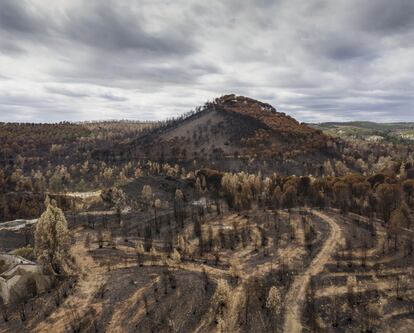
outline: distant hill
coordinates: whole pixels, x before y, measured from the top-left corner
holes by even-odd
[[[322,127],[342,127],[346,126],[355,127],[374,130],[384,130],[407,129],[414,129],[414,122],[406,122],[384,123],[379,123],[367,121],[351,121],[349,122],[328,122],[316,124],[311,125]]]
[[[311,127],[321,130],[328,135],[336,137],[346,138],[373,139],[378,140],[378,139],[395,142],[410,142],[414,140],[414,122],[379,123],[366,121],[354,121],[352,122],[330,122],[315,124],[310,124]]]
[[[238,161],[259,161],[268,160],[275,164],[291,160],[303,164],[307,163],[316,165],[326,159],[327,154],[333,154],[332,145],[332,140],[321,131],[299,122],[287,115],[276,110],[273,106],[247,97],[232,95],[220,97],[184,117],[179,118],[138,137],[128,145],[121,145],[101,155],[118,154],[114,158],[120,159],[145,158],[172,163],[196,160],[214,164],[233,163],[230,167],[238,168]]]

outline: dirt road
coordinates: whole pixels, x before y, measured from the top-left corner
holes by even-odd
[[[304,273],[296,277],[285,299],[285,312],[284,333],[300,333],[302,330],[301,319],[301,315],[307,288],[309,284],[311,276],[315,275],[321,272],[335,250],[337,245],[341,242],[342,238],[341,231],[334,219],[319,211],[312,211],[314,215],[319,217],[329,224],[330,228],[330,233],[328,238],[323,245],[322,249],[312,261]]]
[[[97,264],[84,246],[84,240],[79,242],[79,239],[77,244],[73,246],[71,250],[72,254],[75,258],[79,258],[77,261],[80,278],[74,292],[66,299],[64,303],[53,312],[48,319],[41,322],[32,331],[41,333],[46,332],[65,332],[70,325],[73,315],[74,309],[81,319],[88,310],[94,310],[97,315],[101,309],[99,304],[92,304],[96,293],[98,289],[105,281],[105,268]]]

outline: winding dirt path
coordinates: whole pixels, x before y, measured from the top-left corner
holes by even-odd
[[[84,245],[84,240],[78,241],[71,249],[72,255],[78,258],[77,263],[80,277],[75,290],[65,301],[62,305],[61,305],[52,313],[48,319],[41,322],[32,331],[41,333],[46,332],[65,332],[68,328],[72,319],[71,314],[75,309],[80,318],[82,318],[88,310],[94,310],[97,315],[101,310],[101,304],[97,304],[93,302],[96,293],[99,288],[106,280],[106,272],[104,267],[97,264],[88,252]]]
[[[285,303],[285,312],[284,333],[300,333],[302,330],[301,320],[302,306],[305,300],[306,290],[309,284],[311,276],[315,275],[321,272],[335,250],[338,243],[342,242],[342,236],[340,228],[334,219],[323,213],[318,211],[312,211],[313,214],[319,217],[329,224],[330,228],[330,234],[319,253],[317,255],[312,261],[306,271],[302,274],[297,276],[286,296]]]

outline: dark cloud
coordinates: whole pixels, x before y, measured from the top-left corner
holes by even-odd
[[[38,30],[38,29],[41,24],[38,19],[37,19],[30,2],[25,0],[18,1],[12,0],[1,0],[0,5],[0,27],[5,30],[15,32],[32,33]]]
[[[129,12],[127,7],[117,8],[116,3],[92,2],[92,6],[87,4],[83,7],[69,11],[66,21],[63,28],[63,33],[75,41],[81,42],[89,46],[117,52],[124,52],[130,50],[134,50],[144,54],[165,56],[172,55],[184,55],[196,51],[196,46],[190,35],[182,31],[167,30],[152,33],[145,31],[142,25],[142,19],[134,16]]]
[[[20,55],[24,53],[25,53],[25,50],[23,48],[16,44],[12,42],[8,41],[0,41],[0,53],[5,55],[14,56]]]
[[[397,33],[414,27],[414,2],[411,0],[395,0],[391,1],[383,0],[378,0],[372,1],[368,0],[364,0],[354,4],[357,12],[358,22],[361,27],[370,31],[377,32],[382,34],[387,33]]]
[[[318,0],[307,1],[295,0],[195,1],[177,0],[173,2],[161,0],[124,1],[106,0],[54,0],[53,6],[42,0],[0,0],[0,120],[49,121],[119,118],[160,119],[183,113],[219,95],[232,92],[257,98],[273,104],[278,109],[304,121],[365,119],[391,121],[414,120],[414,19],[414,3],[410,0],[340,0],[336,1]]]

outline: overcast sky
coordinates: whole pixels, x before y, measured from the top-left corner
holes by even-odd
[[[162,119],[180,114],[223,94],[234,93],[262,100],[302,121],[311,122],[353,120],[394,121],[414,121],[414,0],[337,0],[333,1],[303,0],[208,0],[0,0],[0,121],[49,122],[66,120],[129,119],[145,120]]]

